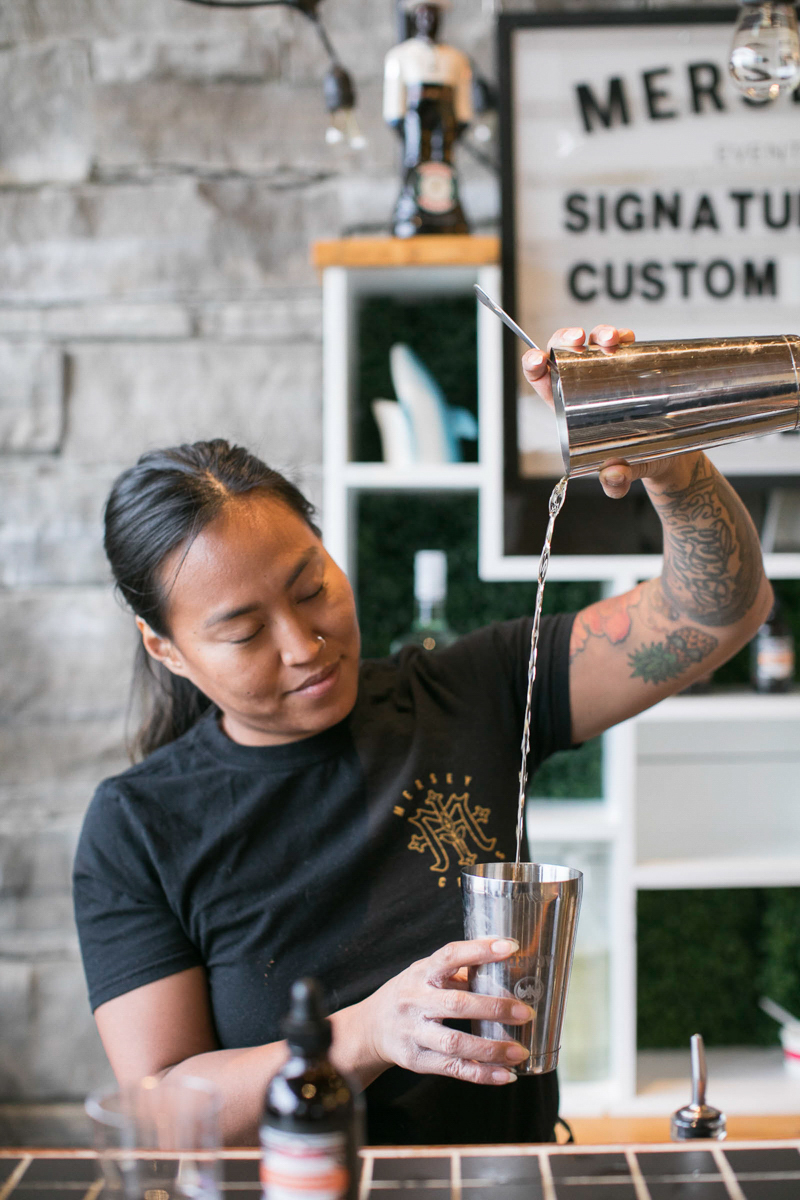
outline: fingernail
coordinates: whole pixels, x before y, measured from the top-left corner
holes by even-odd
[[[515,1073],[507,1070],[498,1069],[493,1071],[492,1072],[492,1079],[494,1083],[504,1084],[516,1081],[517,1077]]]
[[[516,1019],[524,1021],[532,1021],[534,1015],[533,1011],[529,1006],[521,1004],[515,1004],[512,1009],[512,1016]]]
[[[492,942],[490,948],[493,953],[502,954],[509,954],[519,951],[519,943],[513,939],[499,939]]]
[[[605,337],[610,337],[613,331],[613,327],[605,326],[601,326],[597,328],[596,333]]]
[[[526,369],[531,370],[540,367],[545,361],[544,357],[539,351],[529,350],[523,357],[523,364]]]
[[[519,1045],[514,1045],[509,1047],[506,1053],[506,1057],[510,1063],[520,1063],[529,1057],[529,1052]]]
[[[570,328],[565,331],[564,335],[566,338],[575,339],[573,338],[583,337],[583,330],[579,328]]]
[[[603,473],[604,482],[613,487],[624,485],[625,480],[625,476],[623,472],[610,470]]]

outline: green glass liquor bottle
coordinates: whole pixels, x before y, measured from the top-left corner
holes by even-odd
[[[415,615],[410,629],[391,643],[390,652],[395,653],[407,645],[420,645],[429,650],[446,647],[457,640],[458,635],[448,625],[446,614],[447,580],[447,558],[445,552],[438,550],[420,550],[415,553],[414,570]]]

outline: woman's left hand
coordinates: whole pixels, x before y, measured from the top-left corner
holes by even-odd
[[[623,460],[610,461],[598,474],[605,494],[612,498],[620,498],[626,495],[633,481],[642,478],[652,478],[671,473],[670,459],[650,462],[630,464]],[[538,394],[549,406],[554,407],[548,358],[537,350],[529,349],[522,358],[523,371],[527,380]],[[631,329],[621,329],[608,325],[598,325],[589,333],[588,344],[610,349],[620,344],[634,342],[635,336]],[[555,346],[576,349],[586,344],[586,334],[582,328],[570,327],[557,330],[550,338],[547,345],[548,350]]]

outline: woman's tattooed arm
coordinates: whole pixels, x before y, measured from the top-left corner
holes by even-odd
[[[625,647],[630,678],[653,684],[664,684],[677,679],[703,662],[719,645],[718,639],[706,631],[681,622],[681,613],[670,606],[665,597],[661,580],[653,580],[639,585],[631,593],[599,602],[577,614],[571,635],[570,662],[587,648],[592,638],[605,640],[609,646]]]
[[[701,453],[667,461],[644,481],[664,528],[664,562],[661,577],[640,584],[630,592],[595,604],[576,615],[570,648],[573,727],[576,740],[587,737],[687,686],[692,680],[726,660],[752,637],[769,610],[772,590],[764,575],[758,536],[749,515],[729,484]]]
[[[662,582],[665,598],[675,610],[690,619],[711,627],[722,627],[738,623],[753,606],[763,579],[763,570],[757,533],[742,503],[728,483],[704,456],[699,456],[688,485],[677,489],[651,490],[651,499],[661,519],[664,531],[664,564]]]

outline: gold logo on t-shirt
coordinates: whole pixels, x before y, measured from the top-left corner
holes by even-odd
[[[429,787],[424,801],[408,819],[419,831],[408,843],[408,849],[424,854],[431,852],[435,860],[430,866],[431,872],[446,873],[450,864],[450,847],[455,853],[458,863],[463,866],[474,865],[478,860],[477,850],[487,853],[494,850],[497,838],[487,838],[482,827],[488,822],[492,810],[488,808],[470,805],[469,792],[458,795],[454,790],[446,800],[444,794]],[[448,783],[453,779],[448,772]]]

